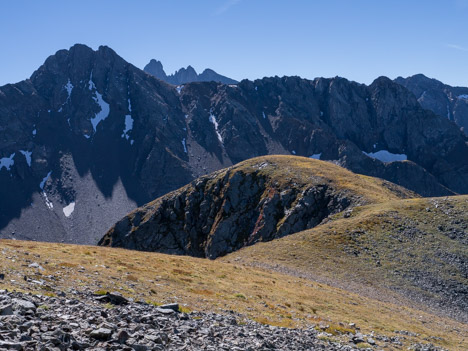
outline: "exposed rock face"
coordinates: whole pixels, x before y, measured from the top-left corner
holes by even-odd
[[[232,79],[224,76],[217,73],[213,70],[209,69],[205,69],[201,74],[197,74],[197,73],[193,67],[189,65],[187,68],[182,68],[177,71],[173,74],[167,75],[164,70],[161,62],[153,59],[144,67],[144,71],[154,76],[159,79],[171,84],[175,85],[179,85],[188,83],[193,82],[217,82],[225,84],[236,84],[239,82]]]
[[[414,94],[417,98],[419,103],[425,108],[432,111],[440,116],[445,117],[454,122],[461,128],[464,133],[468,135],[468,87],[454,87],[444,84],[436,79],[432,79],[420,74],[405,78],[399,77],[394,81],[404,86]]]
[[[174,87],[147,74],[125,61],[109,48],[101,46],[97,52],[83,45],[75,45],[48,58],[29,80],[0,87],[0,237],[95,244],[108,228],[132,209],[184,185],[196,178],[255,156],[271,154],[292,154],[329,160],[357,172],[387,179],[423,194],[436,196],[468,192],[468,152],[467,139],[452,122],[423,109],[412,94],[401,86],[385,78],[379,78],[371,86],[357,84],[342,78],[306,80],[297,77],[267,78],[253,82],[245,80],[235,86],[211,82],[197,82]],[[408,161],[384,163],[375,158],[378,151],[405,155]]]
[[[98,244],[141,250],[214,258],[260,241],[267,241],[314,227],[328,216],[342,211],[349,206],[371,202],[373,197],[366,193],[372,189],[358,190],[358,181],[349,180],[351,185],[342,185],[338,182],[319,175],[317,168],[341,178],[353,178],[353,174],[335,166],[319,161],[302,158],[284,156],[255,158],[230,168],[199,179],[187,186],[169,194],[133,212],[117,223]],[[407,191],[390,183],[384,182],[384,187],[376,190],[394,197],[408,195]]]

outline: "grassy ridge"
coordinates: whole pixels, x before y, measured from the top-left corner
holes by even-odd
[[[335,286],[346,287],[356,292],[406,305],[414,305],[416,300],[420,308],[433,307],[441,311],[448,310],[461,320],[467,320],[467,302],[462,292],[468,285],[468,280],[466,264],[468,257],[467,241],[468,207],[468,196],[457,197],[401,200],[355,208],[352,213],[335,215],[330,221],[315,228],[270,242],[248,247],[222,258],[223,262],[241,262],[249,266],[266,267],[274,270],[329,283]]]

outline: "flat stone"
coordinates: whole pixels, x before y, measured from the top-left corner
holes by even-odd
[[[89,335],[90,337],[98,340],[105,341],[109,339],[112,334],[112,330],[105,328],[98,328],[100,329],[93,330]]]
[[[155,309],[157,310],[157,311],[163,314],[167,314],[166,315],[177,313],[172,309],[167,309],[159,307]]]
[[[15,342],[1,341],[0,339],[0,349],[3,350],[23,350],[23,345],[24,344]]]
[[[170,309],[174,311],[175,312],[179,312],[179,304],[175,303],[169,303],[171,304],[166,304],[159,306],[159,308],[164,309]]]
[[[14,298],[12,301],[13,305],[16,307],[27,310],[36,310],[36,307],[34,303],[27,300],[20,299]]]

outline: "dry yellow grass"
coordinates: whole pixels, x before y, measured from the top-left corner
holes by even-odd
[[[0,285],[5,288],[49,294],[61,290],[66,292],[71,288],[94,291],[121,291],[125,296],[156,303],[177,301],[192,310],[223,312],[227,310],[234,310],[260,322],[289,327],[324,322],[337,330],[340,322],[346,323],[355,322],[365,333],[374,330],[378,334],[392,335],[394,330],[406,330],[421,334],[417,337],[409,337],[404,341],[406,346],[413,342],[430,342],[452,349],[466,349],[468,345],[463,337],[468,331],[465,325],[418,310],[375,300],[324,284],[271,271],[229,263],[186,257],[131,251],[111,248],[0,240],[0,259],[2,270],[6,276]],[[24,276],[37,280],[42,279],[47,283],[43,286],[26,282]],[[30,262],[36,262],[45,267],[43,271],[27,267]]]

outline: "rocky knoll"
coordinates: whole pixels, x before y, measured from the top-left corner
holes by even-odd
[[[83,45],[76,45],[68,50],[61,50],[47,59],[44,64],[25,81],[0,87],[0,238],[9,238],[95,244],[114,223],[131,210],[180,187],[199,177],[253,157],[271,154],[297,155],[331,161],[358,173],[383,178],[426,196],[437,196],[468,192],[468,153],[467,138],[453,122],[422,108],[413,94],[400,85],[384,77],[379,78],[368,87],[340,78],[307,80],[296,77],[275,77],[229,85],[213,82],[195,82],[177,86],[168,84],[131,65],[105,45],[95,51]]]
[[[446,118],[455,122],[464,133],[468,135],[468,87],[453,87],[445,84],[435,79],[431,79],[421,74],[418,74],[407,78],[399,77],[394,81],[402,85],[412,92],[416,97],[421,105],[425,108],[432,111],[438,115]]]
[[[314,227],[330,215],[340,212],[350,207],[414,195],[402,188],[384,181],[356,175],[339,167],[322,161],[290,156],[268,156],[249,160],[227,169],[198,179],[186,186],[160,198],[132,212],[112,227],[99,244],[132,249],[214,258],[260,241],[268,241]]]
[[[102,305],[91,294],[75,291],[71,296],[53,297],[15,293],[0,290],[0,349],[5,350],[186,350],[349,350],[365,347],[372,348],[383,346],[393,347],[401,345],[405,336],[389,338],[383,335],[366,335],[353,328],[348,327],[349,333],[342,336],[341,341],[329,339],[332,335],[312,326],[306,329],[287,329],[260,324],[246,319],[234,312],[224,315],[212,313],[178,313],[178,305],[156,307],[147,303],[130,301],[124,305]],[[412,350],[443,350],[430,344],[413,344]]]

